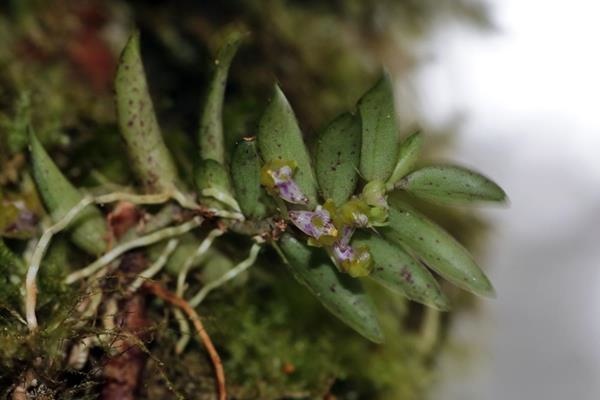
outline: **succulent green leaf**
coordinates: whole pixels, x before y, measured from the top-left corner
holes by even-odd
[[[233,199],[233,190],[229,174],[223,165],[216,161],[211,159],[205,159],[197,162],[194,174],[196,188],[199,197],[206,197],[203,191],[206,189],[212,189],[229,199]],[[210,206],[215,206],[216,202],[211,199],[205,199],[207,204]],[[227,205],[227,200],[222,202]]]
[[[198,141],[200,148],[200,154],[202,159],[211,159],[223,164],[225,163],[225,150],[222,115],[224,98],[227,81],[228,72],[232,61],[244,36],[235,30],[227,36],[223,45],[219,50],[214,61],[213,76],[209,85],[204,106],[201,115],[198,136]]]
[[[396,183],[413,169],[414,166],[419,157],[422,146],[423,140],[422,136],[420,132],[416,132],[404,140],[400,146],[397,163],[392,174],[387,183],[388,190],[393,188]]]
[[[325,199],[333,199],[336,204],[343,204],[354,192],[358,179],[357,171],[360,160],[361,132],[361,123],[359,117],[347,113],[338,117],[325,128],[319,136],[315,154],[315,169],[321,193]]]
[[[389,225],[379,231],[388,239],[395,243],[405,246],[411,250],[427,265],[453,284],[480,296],[493,297],[495,293],[491,283],[474,261],[468,251],[443,229],[429,219],[405,205],[396,203],[390,210],[389,217]]]
[[[259,150],[265,163],[275,160],[294,160],[297,164],[297,169],[294,176],[295,181],[309,200],[309,206],[317,206],[317,183],[311,165],[311,161],[295,116],[293,111],[285,96],[279,87],[275,86],[273,98],[261,117],[257,138]]]
[[[397,161],[398,147],[398,127],[391,81],[388,75],[384,74],[382,78],[359,100],[358,107],[362,123],[362,138],[360,162],[360,171],[363,178],[368,181],[375,180],[387,181],[391,174]]]
[[[409,192],[418,197],[436,202],[448,204],[457,204],[481,201],[503,202],[506,198],[506,194],[498,185],[489,179],[477,173],[461,167],[451,166],[430,166],[415,171],[401,180],[397,186]]]
[[[222,190],[230,194],[232,193],[232,188],[228,172],[225,169],[222,164],[210,159],[206,159],[197,163],[195,175],[196,188],[200,191],[207,188],[213,188]]]
[[[426,268],[399,245],[395,245],[382,238],[372,234],[360,233],[355,235],[353,243],[359,246],[366,246],[369,250],[374,261],[374,268],[369,276],[379,284],[394,292],[402,294],[412,300],[430,306],[439,310],[449,310],[449,301],[441,290],[436,280]]]
[[[68,181],[49,156],[35,135],[31,131],[30,136],[30,149],[32,161],[33,176],[39,193],[52,217],[55,222],[59,220],[83,199],[83,195]],[[88,205],[69,226],[71,240],[79,247],[90,254],[97,255],[106,251],[107,226],[102,214],[96,206]]]
[[[234,150],[231,162],[231,176],[236,195],[236,198],[244,215],[250,218],[259,219],[264,217],[266,213],[266,206],[261,200],[263,194],[263,190],[260,183],[260,175],[261,163],[256,146],[256,142],[255,138],[245,138],[237,144]]]
[[[117,72],[115,82],[116,102],[117,114],[120,131],[125,141],[134,171],[147,192],[167,192],[172,190],[177,180],[176,168],[172,158],[164,142],[154,110],[148,87],[140,53],[139,33],[135,31],[130,38],[122,53]]]
[[[323,252],[314,248],[310,248],[289,234],[284,234],[279,242],[283,254],[292,273],[299,282],[308,288],[311,293],[317,297],[324,307],[346,324],[368,339],[376,343],[382,343],[384,338],[377,320],[375,311],[370,299],[362,287],[360,281],[338,272],[334,265],[328,260]]]

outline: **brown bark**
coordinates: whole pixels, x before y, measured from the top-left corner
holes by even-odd
[[[144,340],[145,332],[149,324],[146,314],[145,300],[143,294],[136,294],[121,301],[120,311],[115,319],[117,332],[115,341],[112,345],[112,351],[117,354],[109,357],[103,368],[104,382],[101,399],[106,400],[132,400],[136,398],[142,372],[146,363],[147,355],[140,346],[140,341]],[[132,275],[138,273],[146,267],[147,261],[140,252],[126,255],[118,270],[124,274],[119,277],[123,284],[130,279]]]

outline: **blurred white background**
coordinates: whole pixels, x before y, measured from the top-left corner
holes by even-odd
[[[554,1],[549,0],[494,0],[490,4],[497,31],[484,35],[448,23],[436,32],[430,43],[434,57],[417,78],[421,112],[433,127],[443,124],[456,115],[465,115],[460,131],[455,160],[474,167],[492,177],[505,188],[511,199],[510,208],[497,210],[486,208],[481,211],[496,224],[486,258],[479,261],[487,266],[498,293],[497,300],[484,300],[483,313],[459,321],[452,334],[455,342],[472,347],[475,357],[469,365],[453,356],[443,358],[444,382],[432,398],[448,400],[560,399],[595,400],[600,398],[600,54],[597,47],[600,36],[600,2],[588,0]]]

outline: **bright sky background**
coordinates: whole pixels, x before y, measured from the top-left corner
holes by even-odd
[[[464,320],[455,330],[455,340],[477,346],[481,356],[467,374],[463,365],[444,359],[443,366],[451,374],[434,399],[454,400],[530,400],[599,399],[600,395],[600,47],[600,2],[591,0],[495,0],[490,3],[498,31],[485,35],[455,26],[441,27],[431,40],[434,58],[417,79],[421,113],[434,126],[446,122],[459,113],[466,118],[460,129],[456,160],[480,169],[503,185],[511,198],[511,208],[496,210],[484,209],[485,214],[497,223],[487,259],[481,261],[488,267],[499,296],[497,300],[484,301],[484,316]]]

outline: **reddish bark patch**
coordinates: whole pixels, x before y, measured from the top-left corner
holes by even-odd
[[[130,229],[137,225],[142,216],[141,214],[134,204],[129,202],[119,202],[113,210],[108,214],[107,219],[111,235],[111,239],[119,239]]]

